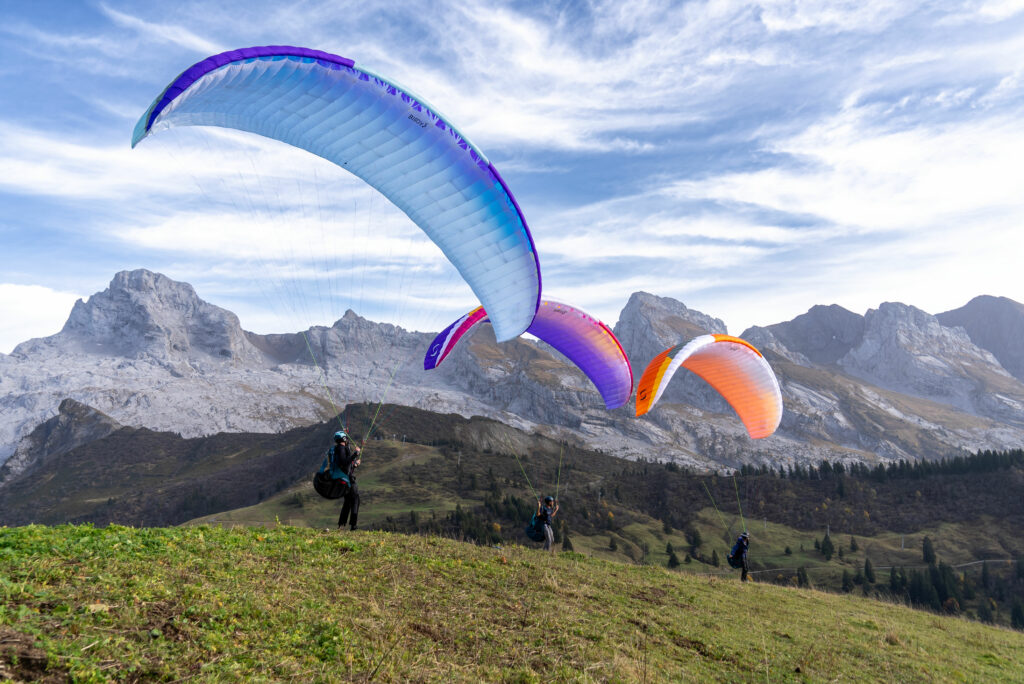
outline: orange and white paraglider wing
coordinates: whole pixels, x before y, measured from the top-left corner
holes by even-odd
[[[684,345],[677,345],[662,352],[649,363],[642,375],[637,386],[636,401],[636,416],[638,417],[648,412],[660,398],[678,364],[673,362],[684,348]]]
[[[716,334],[700,336],[684,346],[678,346],[667,350],[653,360],[641,378],[637,393],[637,416],[647,412],[661,396],[665,387],[680,365],[698,375],[719,392],[736,412],[752,438],[756,439],[770,436],[776,430],[781,420],[782,410],[781,390],[773,371],[759,351],[746,341],[732,336]]]

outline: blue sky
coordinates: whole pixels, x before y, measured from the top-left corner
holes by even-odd
[[[534,232],[548,296],[574,304],[613,324],[631,292],[642,290],[674,298],[725,321],[732,332],[791,319],[815,304],[839,304],[860,314],[884,301],[901,301],[938,314],[983,293],[1024,300],[1024,181],[1024,1],[925,3],[857,1],[791,2],[430,3],[262,2],[45,2],[0,4],[0,351],[60,329],[75,299],[102,290],[119,269],[147,268],[193,284],[203,298],[239,313],[244,327],[259,332],[291,332],[312,324],[330,324],[349,307],[370,318],[434,331],[474,305],[471,293],[404,216],[352,177],[307,153],[243,135],[216,131],[168,131],[130,150],[131,127],[157,94],[181,71],[212,53],[251,45],[288,44],[317,48],[348,57],[420,93],[488,155],[513,190]]]

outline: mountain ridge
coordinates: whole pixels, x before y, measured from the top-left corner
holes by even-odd
[[[11,355],[0,357],[0,462],[6,461],[38,425],[56,415],[63,399],[77,400],[126,425],[178,432],[186,437],[229,431],[272,433],[318,422],[354,401],[382,401],[470,416],[481,415],[553,436],[564,436],[630,456],[673,460],[698,468],[775,462],[862,461],[949,456],[967,451],[1014,448],[1024,442],[1024,384],[999,364],[1008,350],[961,326],[942,324],[951,312],[934,316],[907,304],[885,303],[861,316],[836,305],[814,307],[789,322],[747,329],[742,335],[763,351],[779,377],[786,409],[777,434],[752,442],[720,396],[694,374],[680,371],[670,384],[661,403],[641,420],[633,417],[631,404],[608,412],[587,377],[546,345],[522,338],[498,345],[487,325],[462,342],[437,371],[422,371],[421,355],[433,336],[367,320],[351,310],[330,326],[315,326],[304,332],[264,335],[243,331],[235,314],[200,300],[191,286],[143,269],[116,274],[108,289],[76,304],[61,333],[20,344]],[[638,378],[648,360],[665,348],[699,334],[725,332],[724,322],[670,298],[639,292],[630,296],[614,328]],[[998,344],[1014,336],[1018,304],[1007,299],[1008,321],[987,320]]]

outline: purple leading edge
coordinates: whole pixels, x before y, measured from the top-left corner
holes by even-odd
[[[181,74],[167,87],[151,109],[146,120],[146,131],[150,128],[153,122],[163,109],[197,80],[206,74],[231,62],[270,56],[292,56],[315,59],[323,62],[337,64],[352,68],[356,64],[353,60],[318,50],[291,46],[261,46],[231,50],[209,57],[195,64]]]

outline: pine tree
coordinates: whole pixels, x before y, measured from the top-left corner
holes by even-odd
[[[574,550],[571,540],[567,532],[563,535],[562,548],[563,552],[570,552]]]
[[[849,548],[851,552],[857,552],[859,548],[855,538],[851,534]]]
[[[790,546],[787,545],[784,551],[785,555],[792,555],[792,551],[790,547]]]
[[[875,584],[876,580],[876,576],[873,567],[869,558],[866,558],[865,560],[863,572],[865,580],[870,584]]]
[[[936,563],[937,557],[932,542],[928,536],[924,537],[922,545],[923,559],[925,563],[932,564]]]
[[[680,564],[678,557],[674,551],[672,551],[669,556],[667,564],[668,568],[677,568]]]
[[[614,536],[609,536],[609,544],[608,548],[612,551],[616,551],[618,547],[615,539]]]
[[[798,586],[801,587],[809,587],[810,584],[806,569],[803,565],[798,568],[797,574]]]
[[[842,591],[845,593],[849,593],[853,588],[853,580],[850,574],[847,570],[844,570],[842,576]]]
[[[835,550],[834,546],[830,538],[829,534],[826,534],[820,545],[820,550],[826,561],[830,560]]]
[[[711,564],[716,567],[719,567],[720,563],[719,556],[718,558],[717,550],[713,550],[711,561]]]
[[[666,545],[666,554],[670,556],[674,553],[674,548],[670,541]]]

